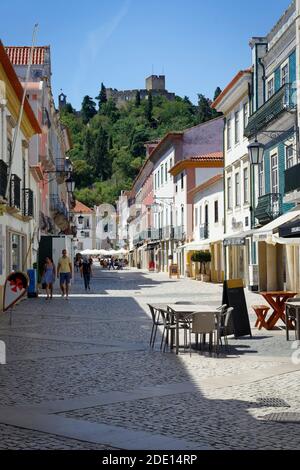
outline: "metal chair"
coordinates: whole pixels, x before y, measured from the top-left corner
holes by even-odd
[[[226,350],[228,348],[228,344],[227,331],[230,319],[231,316],[234,309],[235,308],[231,307],[227,309],[226,309],[224,313],[221,314],[221,318],[219,324],[219,336],[221,344],[222,346],[222,342],[221,337],[224,336],[224,341]]]
[[[216,337],[217,329],[215,320],[215,316],[213,313],[195,312],[190,315],[191,321],[191,325],[189,329],[190,356],[191,354],[191,334],[200,335],[205,339],[205,335],[209,333],[211,341],[214,336],[214,342],[216,345]]]
[[[286,340],[289,341],[289,322],[291,321],[294,323],[295,327],[295,339],[298,340],[300,339],[298,338],[297,337],[297,330],[296,325],[297,319],[296,310],[294,307],[287,305],[286,306],[285,312],[286,318]],[[292,298],[290,298],[286,301],[289,302],[300,302],[300,297],[296,297]]]
[[[149,343],[153,350],[154,346],[156,337],[158,326],[162,326],[164,325],[163,321],[160,320],[160,310],[154,307],[150,304],[147,304],[149,307],[152,319],[152,326],[150,338],[150,342]]]
[[[169,333],[171,333],[175,334],[176,332],[176,325],[172,320],[172,311],[163,309],[159,309],[161,318],[162,318],[164,328],[163,330],[160,349],[162,349],[164,343],[163,353],[164,351],[165,353],[166,347],[169,343]],[[184,350],[186,347],[187,339],[186,335],[186,331],[187,331],[189,327],[189,323],[185,321],[180,321],[179,325],[179,329],[183,329],[185,333],[184,338]]]

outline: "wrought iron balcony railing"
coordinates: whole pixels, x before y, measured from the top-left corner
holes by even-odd
[[[284,85],[253,114],[249,118],[247,127],[245,128],[244,135],[249,138],[253,136],[264,129],[273,121],[278,118],[280,114],[287,110],[291,110],[296,108],[296,89],[294,85],[288,83]]]
[[[179,240],[179,241],[184,239],[185,235],[184,230],[184,226],[177,226],[173,228],[173,232],[174,232],[173,236],[174,240]]]
[[[0,196],[4,198],[5,198],[6,191],[8,180],[8,167],[6,163],[2,160],[0,160]]]
[[[23,215],[27,217],[33,217],[34,215],[34,201],[33,192],[31,189],[27,188],[23,189]]]
[[[21,207],[21,180],[16,174],[12,174],[11,176],[10,185],[10,190],[9,205],[16,208],[20,209]]]
[[[207,239],[209,238],[209,227],[207,223],[200,225],[199,230],[200,240]]]
[[[298,163],[298,164],[291,167],[286,170],[285,171],[285,193],[288,193],[293,191],[300,190],[300,163]]]
[[[260,225],[264,225],[277,218],[282,214],[282,195],[279,193],[270,193],[265,195],[258,198],[258,203],[255,209],[254,214],[255,217],[258,221]]]

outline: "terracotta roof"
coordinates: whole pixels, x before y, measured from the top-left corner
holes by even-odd
[[[221,93],[212,104],[211,106],[212,108],[216,108],[216,107],[223,98],[228,92],[243,76],[252,72],[252,69],[250,68],[247,69],[239,71],[236,75]]]
[[[187,159],[194,161],[204,161],[210,160],[214,161],[223,160],[223,152],[212,152],[214,153],[202,154],[204,155],[193,156]]]
[[[78,213],[86,213],[90,214],[94,211],[82,203],[80,201],[76,200],[76,204],[73,210],[73,212]]]
[[[195,195],[195,194],[208,188],[216,183],[221,180],[222,180],[223,176],[222,172],[221,174],[216,175],[189,191],[189,194]]]
[[[30,52],[31,48],[30,46],[6,46],[5,49],[8,56],[13,65],[28,65],[30,56]],[[32,64],[37,65],[43,65],[45,62],[45,51],[48,46],[35,46],[33,52],[33,57]]]
[[[23,97],[24,90],[9,59],[8,55],[6,54],[5,49],[1,41],[0,42],[0,62],[2,65],[9,81],[15,92],[17,97],[21,104]],[[42,132],[38,122],[32,109],[26,97],[24,103],[24,110],[29,120],[32,127],[37,134]]]

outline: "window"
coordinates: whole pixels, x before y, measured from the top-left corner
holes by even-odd
[[[244,124],[244,128],[246,128],[248,124],[249,114],[249,107],[248,103],[245,103],[243,107]]]
[[[196,206],[194,210],[194,214],[195,226],[199,225],[198,224],[198,209]]]
[[[217,199],[214,203],[214,219],[215,223],[218,223],[219,221],[219,216],[218,205],[218,201]]]
[[[161,184],[162,186],[164,181],[163,180],[163,175],[164,177],[163,172],[163,165],[161,165],[161,172],[160,170],[161,178]]]
[[[12,159],[12,141],[9,139],[7,139],[7,162],[9,167],[11,167]]]
[[[249,202],[249,177],[248,168],[244,168],[243,173],[243,184],[244,196],[243,195],[244,202],[243,200],[244,204],[250,203]]]
[[[157,175],[157,188],[161,187],[160,186],[160,170],[158,170]]]
[[[240,115],[239,111],[235,113],[235,144],[238,144],[239,142],[239,113]]]
[[[184,187],[184,173],[181,173],[181,188],[183,191]]]
[[[294,150],[292,145],[288,145],[290,146],[286,147],[286,167],[287,169],[292,167],[294,164]]]
[[[238,208],[241,204],[240,189],[240,174],[238,171],[235,175],[235,204]]]
[[[274,193],[278,193],[278,157],[277,153],[271,156],[271,192]]]
[[[228,177],[227,180],[227,207],[228,209],[232,209],[232,186],[231,177]]]
[[[202,208],[200,205],[199,210],[199,223],[201,226],[202,220]]]
[[[270,99],[271,97],[274,93],[274,78],[271,78],[267,83],[267,99]]]
[[[258,168],[258,176],[259,196],[265,195],[264,194],[264,160],[263,160],[259,163]]]
[[[168,175],[167,162],[165,164],[165,181],[166,183],[168,179]]]
[[[288,64],[287,64],[283,66],[281,70],[281,84],[282,86],[287,83],[288,83],[289,79],[289,71]]]
[[[157,187],[157,175],[155,172],[154,179],[154,188],[156,191]]]
[[[228,119],[227,122],[227,149],[230,149],[231,147],[231,119]]]

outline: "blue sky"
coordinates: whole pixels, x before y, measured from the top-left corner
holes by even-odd
[[[106,86],[121,89],[144,88],[145,77],[153,73],[158,74],[165,73],[167,89],[182,96],[187,95],[195,103],[198,92],[212,98],[216,86],[224,88],[237,71],[250,65],[251,56],[248,44],[251,36],[258,36],[266,34],[289,5],[291,0],[163,0],[52,0],[47,4],[38,0],[1,0],[1,30],[0,37],[6,45],[25,45],[30,44],[34,22],[39,24],[37,43],[41,45],[51,45],[52,57],[52,81],[55,97],[63,89],[74,107],[79,108],[85,93],[95,97],[102,81]]]

